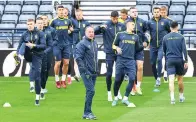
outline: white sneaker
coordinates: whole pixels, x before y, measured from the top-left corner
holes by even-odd
[[[122,97],[122,96],[120,92],[118,92],[118,97],[117,95],[118,99],[120,99],[121,101]]]
[[[34,93],[35,92],[35,88],[34,87],[30,87],[30,93]]]
[[[130,104],[126,107],[135,107],[137,106],[133,103],[128,103]]]
[[[108,100],[109,102],[113,101],[112,96],[113,95],[108,95]]]
[[[179,99],[179,102],[182,103],[185,101],[185,97],[183,97]]]
[[[43,92],[44,94],[48,92],[48,90],[47,89],[43,89]]]
[[[132,90],[130,94],[132,95],[130,96],[135,96],[136,95],[135,91]]]
[[[142,95],[142,92],[140,87],[138,87],[136,88],[136,92],[138,95]]]
[[[45,100],[45,95],[46,94],[42,93],[40,95],[40,100]]]
[[[171,104],[174,105],[175,104],[175,100],[171,100]]]

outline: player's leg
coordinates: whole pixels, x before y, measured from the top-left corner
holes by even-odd
[[[67,76],[68,84],[72,84],[71,74],[72,72],[72,67],[74,66],[73,59],[73,51],[72,44],[69,45],[70,49],[69,47],[70,51],[70,59],[69,63]]]
[[[178,63],[176,67],[177,72],[176,70],[176,72],[178,80],[179,94],[179,96],[180,102],[184,102],[185,99],[184,94],[184,85],[183,81],[184,69],[184,62],[182,61],[178,61]]]
[[[66,87],[66,78],[68,71],[69,63],[70,53],[69,46],[65,46],[64,48],[63,46],[63,53],[62,51],[63,55],[63,60],[62,75],[61,84],[65,89]]]
[[[127,61],[125,71],[125,73],[127,73],[129,77],[129,83],[127,85],[126,89],[125,94],[122,101],[123,104],[127,105],[127,107],[136,107],[133,103],[129,102],[128,98],[132,88],[133,88],[134,83],[136,76],[136,65],[135,60],[129,60],[131,61]]]
[[[157,71],[158,69],[157,73],[158,75],[157,80],[159,83],[159,87],[161,83],[162,71],[162,64],[163,54],[163,50],[162,46],[158,48],[158,57],[157,62],[158,66],[157,64]]]
[[[34,73],[32,69],[32,62],[29,62],[30,69],[29,74],[30,88],[30,92],[33,93],[35,92],[35,85],[34,81],[35,81],[34,77]]]
[[[167,60],[166,62],[166,57],[164,57],[165,59],[164,72],[163,76],[164,82],[164,83],[168,83],[167,70],[167,65],[166,64]]]
[[[35,83],[35,93],[36,91],[35,105],[39,105],[40,96],[41,88],[41,71],[42,59],[42,55],[33,55],[32,60],[32,69],[34,73]]]
[[[92,115],[92,111],[91,109],[93,97],[95,93],[94,84],[92,80],[92,77],[88,75],[88,76],[83,73],[82,75],[81,73],[81,76],[83,80],[86,90],[86,97],[85,102],[84,113],[83,118],[86,119],[95,119],[97,118]]]
[[[174,82],[176,71],[174,61],[168,60],[167,65],[167,69],[169,80],[169,86],[170,96],[171,104],[175,104],[174,89]]]
[[[75,80],[79,82],[80,74],[77,63],[74,58],[74,65],[75,77],[74,75]],[[75,50],[76,46],[74,43],[73,48],[73,57],[75,56],[74,53],[75,55]]]
[[[115,80],[113,88],[114,88],[114,99],[112,103],[112,106],[116,106],[119,98],[118,97],[118,92],[123,81],[124,75],[125,75],[123,66],[122,66],[120,61],[119,60],[116,64],[116,67]]]
[[[152,66],[152,70],[154,77],[156,81],[155,86],[159,86],[159,84],[157,80],[157,70],[156,65],[157,61],[156,63],[158,54],[156,53],[158,53],[156,48],[151,47],[150,50],[150,61]]]
[[[56,87],[59,88],[61,87],[60,79],[59,76],[60,68],[62,57],[61,51],[60,47],[56,46],[53,47],[53,52],[55,60],[54,71],[55,75]]]
[[[47,68],[47,56],[48,55],[44,54],[42,59],[42,63],[41,67],[42,65],[41,72],[41,90],[40,99],[43,99],[41,100],[45,99],[44,91],[46,82]]]
[[[140,52],[138,52],[140,53],[136,55],[137,70],[137,74],[136,72],[137,76],[136,74],[137,78],[136,77],[137,81],[136,90],[137,94],[142,95],[141,89],[141,85],[143,76],[143,70],[144,56],[144,52],[142,51]]]

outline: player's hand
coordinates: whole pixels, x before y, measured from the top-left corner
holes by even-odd
[[[122,49],[118,47],[116,47],[116,49],[117,53],[121,55],[122,53]]]
[[[72,31],[68,30],[68,34],[72,33],[70,32]]]
[[[188,63],[184,63],[184,68],[187,69],[188,67]]]
[[[36,46],[35,45],[35,44],[29,42],[25,44],[27,45],[25,46],[27,46],[31,49]]]
[[[74,31],[73,27],[72,25],[69,29],[70,31]]]
[[[143,42],[143,46],[145,49],[148,45],[147,42]]]
[[[107,25],[102,25],[99,27],[103,28],[107,28]]]

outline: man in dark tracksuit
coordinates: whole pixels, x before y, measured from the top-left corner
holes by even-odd
[[[90,26],[90,23],[88,21],[84,20],[83,15],[83,13],[81,9],[77,9],[75,13],[76,18],[74,19],[73,20],[73,29],[74,27],[73,36],[73,50],[75,50],[75,45],[76,47],[77,43],[79,43],[85,35],[85,28],[88,26]],[[74,61],[74,66],[75,74],[76,74],[74,78],[77,80],[77,78],[78,80],[80,76],[78,68],[76,61]]]
[[[156,7],[154,8],[153,9],[153,14],[154,14],[152,19],[150,19],[147,23],[148,30],[150,34],[151,38],[150,43],[150,61],[152,65],[152,69],[154,76],[154,77],[156,81],[155,87],[157,87],[161,85],[161,80],[162,62],[163,55],[162,44],[162,40],[165,35],[169,32],[170,32],[169,22],[163,18],[161,18],[160,13],[160,8]],[[157,65],[157,69],[156,66],[156,64]],[[158,66],[157,64],[158,63]]]
[[[130,20],[132,20],[135,24],[135,26],[134,33],[139,36],[139,41],[140,45],[144,45],[142,46],[147,47],[148,43],[149,43],[147,37],[146,39],[145,33],[147,30],[147,28],[146,21],[145,21],[142,19],[138,17],[138,12],[136,8],[135,7],[131,7],[133,8],[130,8]],[[135,87],[133,87],[133,89],[131,93],[131,95],[135,95],[135,93],[140,94],[138,95],[142,95],[141,87],[140,87],[142,82],[143,74],[143,70],[144,56],[144,52],[143,50],[139,52],[138,53],[136,58],[135,56],[137,67],[137,76],[136,81],[137,79],[137,85],[135,90]]]
[[[56,86],[57,88],[61,88],[61,85],[64,88],[66,88],[66,77],[68,70],[69,61],[70,55],[69,42],[68,38],[68,34],[71,33],[72,29],[72,23],[69,19],[65,19],[64,16],[64,14],[65,10],[63,6],[58,6],[57,12],[58,14],[58,18],[53,19],[50,24],[50,26],[56,29],[57,33],[58,39],[57,43],[53,45],[53,52],[55,59],[55,64],[54,68],[55,76]],[[60,83],[59,74],[60,69],[61,61],[63,61],[62,74],[62,78]]]
[[[138,35],[134,34],[133,33],[135,25],[134,22],[129,20],[126,23],[127,30],[123,32],[119,32],[116,36],[114,40],[114,44],[113,48],[116,49],[117,53],[118,53],[117,57],[116,66],[116,70],[114,88],[114,101],[112,102],[112,106],[116,106],[118,101],[118,96],[117,98],[118,92],[118,91],[123,81],[124,75],[127,74],[129,78],[129,82],[126,88],[126,91],[123,98],[122,103],[126,105],[128,106],[126,107],[135,107],[135,105],[133,103],[129,102],[128,98],[131,90],[133,86],[136,75],[136,67],[135,56],[139,51],[143,50],[143,46],[139,44],[139,39]]]
[[[85,32],[85,36],[82,41],[81,41],[76,45],[75,54],[75,59],[78,65],[81,77],[82,77],[86,90],[86,95],[84,113],[83,118],[86,119],[96,119],[96,116],[94,116],[91,109],[93,97],[95,93],[95,85],[98,69],[97,49],[97,45],[95,41],[94,40],[94,31],[93,27],[89,27],[91,26],[87,27]]]
[[[108,21],[104,24],[95,28],[95,34],[101,34],[102,32],[103,36],[104,51],[106,54],[106,66],[107,70],[106,75],[106,80],[108,95],[108,101],[113,101],[112,96],[111,89],[112,79],[113,67],[114,63],[116,60],[116,56],[115,52],[112,48],[112,46],[115,36],[118,32],[125,31],[126,29],[125,25],[122,23],[118,22],[118,16],[119,16],[117,11],[113,11],[112,13],[111,11],[111,20]],[[119,90],[119,98],[122,99],[122,97]]]
[[[173,23],[173,20],[172,19],[168,17],[168,7],[166,6],[161,6],[160,11],[161,9],[161,17],[165,19],[171,24],[172,21]],[[166,63],[165,61],[165,68],[164,66],[165,70],[163,75],[164,81],[164,83],[168,83],[168,82],[167,78],[168,80],[167,76]]]
[[[163,39],[163,49],[167,62],[167,71],[169,78],[169,88],[170,92],[171,104],[175,104],[174,91],[174,85],[175,75],[179,76],[178,77],[179,92],[179,96],[180,102],[184,102],[185,99],[183,95],[184,88],[183,81],[184,69],[188,68],[188,64],[187,51],[184,37],[180,34],[178,32],[178,23],[174,21],[174,22],[171,23],[171,33],[167,34]]]
[[[46,15],[42,15],[41,17],[43,20],[43,27],[44,25],[43,31],[47,36],[45,37],[47,37],[46,41],[47,45],[48,46],[46,50],[44,51],[46,55],[45,56],[47,55],[47,57],[45,57],[46,62],[44,62],[45,64],[45,70],[42,70],[45,75],[41,75],[43,76],[42,79],[43,82],[41,82],[41,87],[43,92],[45,93],[47,92],[46,87],[46,83],[48,79],[49,73],[52,63],[52,59],[53,55],[52,51],[52,47],[56,42],[57,44],[58,37],[57,39],[56,31],[55,29],[50,26],[49,27],[49,23],[48,16]]]
[[[24,56],[24,57],[27,61],[28,62],[32,62],[32,72],[29,73],[32,73],[28,75],[32,75],[33,79],[35,79],[35,84],[36,96],[35,105],[39,105],[40,94],[41,88],[41,72],[42,60],[45,48],[46,48],[46,42],[45,38],[44,33],[40,31],[35,28],[35,23],[33,19],[29,19],[27,22],[27,24],[28,30],[24,33],[23,34],[20,40],[19,45],[17,49],[17,55],[18,53],[19,57]]]

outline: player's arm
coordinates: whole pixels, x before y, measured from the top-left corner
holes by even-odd
[[[84,59],[83,61],[85,52],[85,47],[82,43],[78,43],[76,46],[75,53],[75,59],[79,68],[79,70],[81,74],[86,72],[86,68],[84,63]]]
[[[79,32],[79,28],[76,28],[77,22],[77,20],[72,18],[71,18],[73,26],[73,33],[78,33]]]
[[[53,27],[51,31],[52,42],[52,46],[56,46],[58,42],[57,43],[58,39],[57,32]]]
[[[166,57],[166,37],[164,36],[163,40],[162,44],[163,42],[163,52]]]
[[[107,26],[106,24],[102,24],[102,25],[96,27],[94,30],[95,35],[97,35],[103,33],[104,33],[105,30]]]
[[[74,31],[73,26],[73,24],[71,20],[69,18],[68,20],[68,29],[69,27],[68,33],[70,34]]]
[[[39,32],[40,34],[39,33],[39,38],[40,44],[35,44],[33,48],[40,50],[44,50],[46,47],[46,39],[44,33],[45,32]]]
[[[45,51],[43,52],[47,53],[51,51],[52,49],[52,36],[49,34],[45,34],[46,36],[47,43],[46,41],[47,45],[47,47]]]
[[[122,31],[126,31],[126,26],[123,22],[122,25]]]
[[[120,40],[120,35],[121,34],[117,33],[113,42],[112,48],[116,51],[117,51],[118,54],[122,54],[122,50],[119,46]]]
[[[145,23],[145,29],[144,27],[145,32],[144,30],[145,34],[146,39],[147,37],[148,44],[148,46],[151,40],[150,31],[150,24],[149,23],[151,22],[147,21]]]
[[[50,26],[54,28],[55,28],[54,21],[54,19],[52,19],[49,23]]]
[[[17,48],[17,55],[19,52],[19,50],[23,42],[24,43],[25,42],[24,38],[24,34],[23,34],[20,39],[19,42],[19,44]]]
[[[186,55],[188,55],[186,46],[185,42],[185,38],[183,36],[182,43],[182,50],[184,55],[185,61],[186,64],[188,61],[188,56]]]
[[[169,34],[171,32],[170,28],[170,24],[169,20],[167,21],[166,22],[166,27],[165,28],[168,32]]]
[[[143,45],[140,45],[139,41],[139,37],[137,35],[136,38],[137,36],[135,43],[135,52],[139,52],[143,50],[144,49]]]

